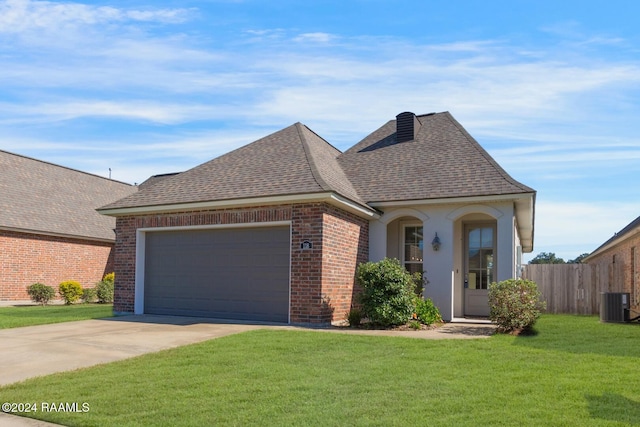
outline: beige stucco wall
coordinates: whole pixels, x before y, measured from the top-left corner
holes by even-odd
[[[425,297],[432,298],[446,321],[463,315],[464,276],[463,271],[464,241],[463,234],[464,224],[472,222],[494,222],[497,228],[496,259],[496,281],[516,277],[516,258],[519,241],[515,224],[514,202],[508,201],[492,203],[466,204],[418,205],[384,209],[384,213],[380,219],[372,221],[370,227],[370,260],[375,261],[388,257],[402,259],[401,248],[401,232],[403,223],[422,223],[424,228],[424,270],[430,283],[425,291]],[[442,243],[439,251],[434,251],[431,246],[431,242],[437,232]]]

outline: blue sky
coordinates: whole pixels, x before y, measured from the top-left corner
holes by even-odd
[[[640,2],[632,1],[413,1],[194,1],[157,1],[49,2],[16,0],[0,2],[0,149],[97,174],[130,183],[139,183],[154,174],[186,170],[300,120],[342,151],[402,111],[421,113],[449,111],[514,178],[538,190],[534,253],[553,252],[567,260],[594,249],[640,214],[640,26]]]

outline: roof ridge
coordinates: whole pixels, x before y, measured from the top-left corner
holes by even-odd
[[[308,127],[300,122],[296,122],[295,124],[298,135],[302,144],[305,155],[313,177],[316,182],[323,190],[328,191],[334,191],[329,184],[323,179],[319,170],[311,153],[310,149],[309,144],[302,130],[302,126],[315,134],[315,132],[311,131]],[[317,133],[316,135],[322,139]]]
[[[533,189],[523,184],[516,180],[508,174],[478,142],[474,137],[470,135],[466,129],[451,115],[449,111],[445,111],[437,114],[441,114],[447,118],[469,141],[479,154],[483,156],[499,175],[508,182],[524,191],[531,192],[536,192]]]
[[[43,160],[20,154],[15,153],[0,149],[0,152],[4,153],[25,159],[37,162],[56,167],[87,175],[98,178],[113,182],[130,186],[136,186],[131,184],[121,181],[110,178],[105,177],[95,174],[66,166]]]

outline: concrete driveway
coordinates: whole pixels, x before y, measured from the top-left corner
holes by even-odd
[[[202,319],[182,317],[143,315],[141,316],[127,316],[52,324],[0,330],[0,386],[24,380],[28,378],[105,363],[237,333],[264,327],[265,325],[213,322],[209,319]]]

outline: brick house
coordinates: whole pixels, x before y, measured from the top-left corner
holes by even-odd
[[[64,280],[78,280],[83,286],[92,285],[101,280],[104,274],[113,270],[112,251],[115,240],[115,219],[101,215],[94,209],[137,191],[137,187],[23,156],[0,150],[0,249],[0,301],[28,300],[27,286],[39,282],[55,287]]]
[[[433,299],[446,320],[466,315],[488,315],[487,286],[490,282],[517,276],[521,253],[533,250],[535,191],[511,178],[449,113],[418,115],[405,111],[343,153],[300,122],[180,174],[169,176],[123,199],[100,208],[99,212],[116,218],[116,290],[114,310],[118,312],[200,316],[299,323],[326,323],[344,319],[356,299],[354,276],[358,263],[390,257],[399,259],[409,271],[425,271],[429,282],[424,295]]]
[[[631,301],[631,309],[635,312],[634,316],[640,313],[640,217],[638,217],[605,242],[585,258],[583,262],[599,267],[601,271],[607,271],[609,284],[608,290],[612,292],[629,292]]]

